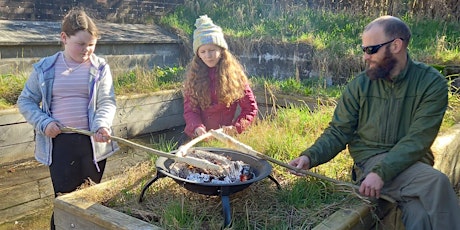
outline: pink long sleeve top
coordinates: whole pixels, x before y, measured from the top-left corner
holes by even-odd
[[[195,137],[195,128],[202,127],[208,130],[213,129],[217,129],[223,126],[228,126],[233,125],[239,133],[243,132],[252,122],[257,115],[258,109],[256,100],[252,90],[249,85],[245,85],[244,97],[234,102],[228,107],[224,104],[219,102],[216,91],[216,71],[212,70],[216,68],[211,68],[208,73],[211,80],[211,96],[211,105],[204,110],[198,107],[194,107],[191,105],[189,97],[186,95],[184,98],[184,118],[186,123],[185,132],[189,137]],[[237,115],[238,105],[241,109]]]

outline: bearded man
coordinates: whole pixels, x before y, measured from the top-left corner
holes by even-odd
[[[402,212],[402,220],[407,230],[434,229],[460,229],[460,209],[457,196],[447,176],[433,167],[434,157],[430,148],[437,135],[448,104],[448,85],[446,79],[435,69],[425,64],[413,61],[408,54],[408,47],[411,37],[410,29],[401,19],[391,16],[381,16],[366,26],[362,35],[362,48],[367,66],[365,71],[348,83],[334,112],[332,120],[321,136],[297,158],[289,162],[290,165],[306,170],[329,161],[347,147],[354,161],[353,173],[354,181],[360,185],[359,192],[366,197],[377,198],[383,193],[395,199]]]

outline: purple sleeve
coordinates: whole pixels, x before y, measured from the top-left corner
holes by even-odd
[[[193,137],[196,136],[194,132],[196,128],[201,127],[206,128],[203,123],[201,119],[201,109],[192,107],[190,100],[188,96],[184,96],[184,118],[186,125],[184,131],[189,137]]]
[[[253,121],[255,117],[256,117],[258,112],[258,108],[256,100],[252,90],[249,85],[246,85],[245,90],[245,96],[241,99],[239,101],[239,105],[241,109],[241,113],[240,114],[237,118],[234,125],[239,133],[243,132]]]

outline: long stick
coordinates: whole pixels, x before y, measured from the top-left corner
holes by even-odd
[[[289,169],[298,173],[311,176],[343,186],[348,186],[356,190],[359,190],[359,186],[350,183],[344,182],[331,178],[306,170],[299,169],[286,163],[282,162],[271,157],[256,151],[249,146],[240,142],[232,137],[220,131],[216,130],[210,130],[214,137],[224,143],[226,143],[235,147],[235,149],[253,156],[264,159],[281,166]],[[392,203],[397,203],[394,199],[384,194],[381,194],[380,197]]]
[[[212,163],[206,160],[193,157],[186,157],[178,156],[174,154],[164,152],[154,149],[146,147],[141,145],[119,137],[113,136],[109,136],[110,139],[144,151],[155,154],[159,156],[168,158],[173,159],[178,162],[182,162],[199,168],[216,171],[220,173],[224,172],[222,167],[218,165]],[[72,132],[90,136],[94,135],[94,133],[86,130],[83,130],[71,127],[61,127],[61,132]]]
[[[181,156],[185,156],[187,153],[188,149],[192,147],[192,146],[205,139],[213,136],[212,133],[208,132],[206,132],[206,133],[197,137],[193,139],[189,142],[179,147],[177,153],[176,151],[176,155]],[[215,131],[221,131],[224,129],[219,129]]]

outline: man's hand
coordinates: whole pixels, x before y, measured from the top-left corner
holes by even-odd
[[[359,190],[360,193],[366,196],[371,197],[379,198],[380,196],[380,192],[384,184],[383,180],[381,178],[377,173],[371,172],[366,177],[361,184]]]
[[[288,163],[290,165],[295,167],[299,169],[308,170],[310,167],[310,161],[309,157],[303,155],[299,157],[294,159]],[[291,173],[296,175],[298,176],[305,175],[300,173],[290,170]]]

